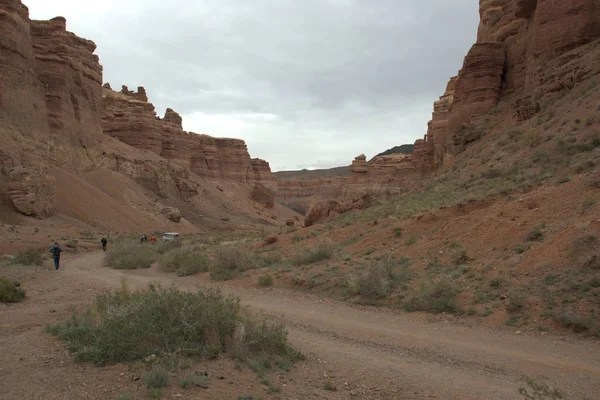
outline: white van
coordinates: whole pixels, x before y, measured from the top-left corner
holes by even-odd
[[[175,240],[179,238],[180,234],[178,233],[170,232],[172,233],[164,233],[162,239],[162,240],[166,241],[171,240]]]

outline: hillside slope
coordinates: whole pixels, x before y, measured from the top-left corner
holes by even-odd
[[[280,205],[271,206],[277,183],[266,161],[250,158],[245,142],[235,139],[221,139],[182,131],[180,115],[169,109],[163,119],[157,116],[143,89],[131,93],[125,86],[119,93],[102,86],[102,70],[94,43],[67,31],[65,18],[59,17],[46,21],[30,20],[27,7],[18,0],[0,0],[0,75],[2,82],[0,93],[0,139],[3,145],[0,151],[0,222],[7,225],[52,226],[54,231],[75,228],[119,231],[156,230],[191,230],[263,225],[276,227],[296,215]]]

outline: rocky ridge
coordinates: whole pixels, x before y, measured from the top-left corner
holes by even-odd
[[[452,163],[455,156],[463,151],[471,143],[480,139],[486,132],[478,127],[475,119],[494,108],[511,109],[516,120],[521,121],[531,119],[546,105],[563,95],[578,83],[600,73],[600,65],[594,58],[600,48],[600,4],[595,0],[480,0],[479,12],[481,18],[476,42],[469,51],[457,76],[450,79],[444,95],[434,103],[434,111],[425,137],[415,142],[414,161],[419,167],[423,176]]]
[[[78,206],[74,208],[76,192],[86,196],[94,192],[99,207],[115,200],[113,213],[136,217],[137,224],[153,224],[185,223],[190,218],[201,222],[204,213],[211,213],[219,221],[238,215],[242,219],[253,214],[272,222],[279,213],[283,219],[294,215],[280,207],[268,212],[251,198],[252,189],[258,185],[269,193],[276,191],[276,181],[266,160],[251,159],[244,141],[238,139],[218,138],[183,131],[181,116],[169,108],[162,119],[158,117],[143,87],[131,92],[125,85],[120,92],[113,91],[108,84],[102,85],[102,67],[93,42],[67,31],[66,20],[60,16],[47,21],[30,20],[27,7],[18,0],[0,0],[0,127],[0,139],[4,143],[0,153],[0,209],[3,220],[26,221],[18,215],[43,219],[58,214],[75,218],[84,223],[102,223]],[[107,176],[125,186],[121,191],[106,186]],[[220,181],[225,189],[214,190]]]

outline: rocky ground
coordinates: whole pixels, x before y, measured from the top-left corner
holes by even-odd
[[[256,375],[247,370],[237,371],[229,361],[197,362],[191,370],[208,371],[211,378],[208,389],[183,390],[171,383],[164,397],[223,399],[247,395],[265,398],[300,399],[316,398],[339,399],[353,398],[374,399],[519,399],[518,388],[525,386],[522,377],[527,376],[550,381],[576,399],[591,398],[600,388],[600,348],[597,341],[579,339],[569,336],[544,335],[453,324],[451,319],[432,321],[421,315],[409,315],[391,311],[354,306],[278,289],[262,289],[220,285],[223,290],[240,296],[243,303],[266,314],[282,318],[288,324],[290,341],[308,356],[308,360],[297,364],[290,373],[275,374],[268,379],[282,391],[269,394]],[[210,285],[201,277],[175,278],[152,269],[125,273],[102,267],[103,252],[92,252],[67,257],[58,273],[47,267],[18,267],[4,265],[0,273],[19,280],[28,295],[23,303],[1,307],[0,344],[4,350],[0,355],[0,392],[3,398],[48,398],[59,399],[82,398],[112,399],[127,392],[137,398],[147,398],[148,393],[131,366],[122,365],[103,367],[74,363],[69,357],[63,343],[43,332],[44,325],[68,318],[73,309],[81,309],[93,299],[94,295],[119,286],[124,276],[132,287],[145,285],[151,282],[172,283],[185,290]]]

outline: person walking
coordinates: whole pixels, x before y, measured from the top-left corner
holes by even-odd
[[[103,237],[101,240],[102,247],[103,251],[106,251],[107,245],[107,239]]]
[[[156,241],[156,238],[153,234],[150,239],[150,240],[153,245]]]
[[[60,266],[60,253],[63,252],[63,251],[59,245],[56,241],[53,246],[50,249],[50,253],[52,253],[55,267],[55,270],[58,270]]]

